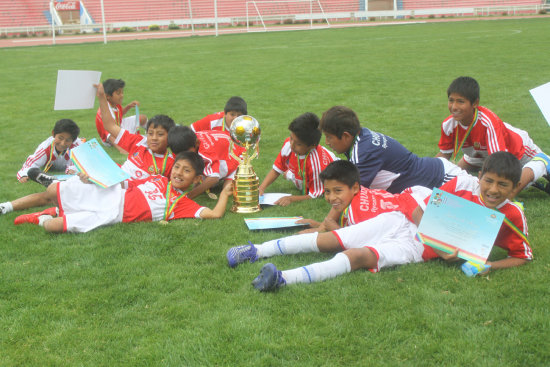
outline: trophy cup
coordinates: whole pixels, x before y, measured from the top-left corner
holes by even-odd
[[[254,171],[250,161],[256,157],[258,153],[257,147],[260,137],[261,132],[258,121],[251,116],[243,115],[234,119],[229,130],[233,143],[245,149],[241,156],[237,157],[233,152],[233,147],[230,148],[230,153],[233,158],[240,162],[234,177],[233,205],[231,211],[237,213],[253,213],[261,210],[259,203],[259,179]]]

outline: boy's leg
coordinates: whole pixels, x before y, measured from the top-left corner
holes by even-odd
[[[523,165],[521,177],[518,186],[511,195],[511,200],[520,192],[525,188],[529,186],[535,182],[540,178],[548,174],[550,159],[547,155],[541,152],[532,158],[524,156],[521,161]],[[543,187],[535,186],[547,192],[547,186],[541,185]]]
[[[50,185],[46,191],[38,193],[28,195],[10,202],[0,204],[1,209],[3,214],[16,210],[22,210],[35,207],[44,206],[53,203],[57,206],[57,185]]]
[[[56,233],[62,233],[64,228],[64,220],[61,216],[56,218],[51,218],[44,221],[44,222],[38,225],[42,225],[47,232]]]

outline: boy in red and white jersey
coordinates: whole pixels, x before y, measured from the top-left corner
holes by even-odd
[[[315,114],[307,112],[294,119],[289,125],[290,137],[286,139],[273,165],[272,169],[267,175],[259,187],[259,192],[260,196],[264,194],[266,190],[281,174],[288,180],[294,183],[297,189],[301,190],[301,195],[294,195],[286,196],[277,200],[274,204],[282,206],[287,206],[293,202],[306,200],[319,197],[323,194],[324,190],[322,182],[318,175],[332,162],[338,159],[334,154],[319,144],[321,133],[319,129],[319,119]]]
[[[228,186],[221,193],[217,204],[212,210],[201,206],[187,197],[188,190],[198,182],[203,166],[202,158],[193,152],[183,152],[178,155],[169,179],[160,175],[151,176],[141,180],[128,180],[119,185],[114,185],[108,188],[102,188],[96,185],[83,182],[77,177],[50,185],[45,192],[30,195],[13,201],[0,204],[2,211],[20,210],[52,203],[58,207],[59,212],[48,209],[42,212],[27,214],[15,218],[14,224],[30,223],[41,225],[49,232],[75,232],[80,233],[87,232],[101,226],[110,225],[123,222],[166,221],[183,218],[220,218],[224,214],[228,198],[232,193],[232,187]],[[86,181],[85,176],[78,174]]]
[[[53,171],[61,171],[69,174],[76,173],[76,168],[70,158],[70,149],[75,148],[83,142],[78,138],[80,130],[76,123],[69,119],[60,119],[54,126],[51,136],[40,144],[32,155],[29,156],[17,174],[17,179],[22,183],[27,182],[29,178],[27,173],[31,169],[41,169],[45,173],[51,169]]]
[[[117,125],[114,119],[108,111],[108,102],[102,85],[100,83],[97,87],[97,94],[100,104],[100,108],[105,128],[111,135],[115,137],[114,142],[129,153],[127,159],[121,167],[125,171],[130,174],[132,179],[144,179],[151,175],[162,175],[166,177],[170,177],[170,172],[174,162],[174,157],[168,150],[168,136],[169,130],[175,126],[174,121],[169,117],[165,115],[156,115],[147,122],[146,129],[146,137],[139,134],[133,134],[129,131]]]
[[[281,272],[271,263],[264,265],[259,275],[252,283],[255,288],[261,291],[272,291],[289,284],[318,282],[360,269],[366,269],[375,272],[384,267],[424,261],[439,257],[452,261],[456,260],[457,253],[449,254],[437,251],[419,242],[416,237],[417,227],[401,211],[385,212],[357,224],[320,234],[310,233],[273,240],[257,246],[252,244],[229,249],[226,256],[231,267],[248,260],[253,262],[262,257],[309,252],[339,252],[335,257],[327,261]],[[490,208],[502,211],[508,220],[498,234],[495,244],[507,250],[509,257],[505,259],[489,262],[480,270],[466,263],[462,267],[467,276],[492,270],[522,265],[533,258],[527,239],[527,227],[522,211],[508,200],[509,193],[518,185],[521,173],[520,162],[509,152],[497,152],[489,157],[482,168],[480,181],[466,176],[458,176],[440,188]],[[350,193],[338,185],[333,186],[336,191],[334,199],[329,191],[332,183],[328,179],[325,183],[325,195],[333,206],[338,209],[348,200]],[[422,212],[422,205],[418,205],[411,215],[417,224]]]
[[[133,134],[137,133],[140,127],[145,127],[148,118],[144,115],[140,114],[139,119],[136,119],[136,116],[122,117],[127,113],[129,109],[139,105],[139,101],[133,101],[123,108],[122,104],[124,96],[124,92],[125,82],[121,79],[108,79],[103,82],[103,85],[108,102],[108,109],[116,124]],[[97,112],[96,117],[96,128],[101,139],[105,145],[109,146],[114,145],[123,155],[128,153],[116,145],[115,140],[116,136],[112,136],[104,127],[103,120],[100,107]]]
[[[193,198],[215,186],[220,180],[225,180],[224,186],[231,183],[239,163],[232,155],[239,157],[244,152],[245,148],[233,144],[230,136],[227,131],[200,131],[196,133],[188,126],[177,126],[170,131],[168,143],[173,151],[192,151],[196,152],[203,158],[205,166],[203,173],[204,178],[200,184],[195,186],[189,194],[189,198]]]
[[[462,159],[457,163],[459,167],[471,171],[480,169],[484,161],[489,155],[499,151],[508,151],[521,161],[523,168],[522,175],[519,185],[511,194],[512,199],[524,188],[550,172],[550,159],[532,140],[527,133],[504,122],[493,112],[487,108],[479,105],[480,88],[476,80],[470,77],[459,77],[452,82],[447,91],[448,99],[448,107],[451,115],[442,122],[438,156],[455,160],[461,150],[464,154]]]
[[[228,131],[234,119],[239,116],[243,115],[247,115],[247,105],[243,98],[236,96],[232,96],[225,104],[224,111],[208,115],[190,125],[191,129],[195,132],[209,130],[224,131]]]

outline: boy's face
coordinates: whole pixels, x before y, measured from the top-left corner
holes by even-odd
[[[304,143],[292,132],[291,131],[290,138],[290,147],[291,149],[296,155],[301,156],[305,155],[314,148],[316,148],[314,146],[310,146]]]
[[[324,193],[325,199],[334,209],[338,211],[342,211],[348,206],[349,206],[353,198],[360,190],[359,183],[356,183],[351,187],[337,180],[324,180]]]
[[[166,152],[168,144],[168,132],[161,126],[154,127],[152,123],[147,130],[147,144],[150,149],[155,153],[163,154]]]
[[[108,102],[113,106],[118,105],[118,104],[122,105],[123,100],[124,96],[123,88],[118,88],[120,89],[115,90],[112,95],[107,95],[106,97]]]
[[[506,200],[514,190],[515,186],[512,181],[508,179],[491,172],[485,172],[480,178],[480,195],[485,204],[489,208],[494,209]]]
[[[54,146],[57,152],[61,153],[65,151],[72,145],[73,141],[72,135],[66,132],[64,132],[53,135],[54,139]]]
[[[475,111],[479,104],[479,100],[472,103],[465,97],[457,93],[451,93],[448,98],[448,107],[450,112],[455,120],[459,121],[463,126],[469,126],[473,119]]]
[[[326,145],[334,151],[339,154],[347,153],[353,145],[354,137],[350,133],[346,132],[343,133],[341,138],[339,138],[335,135],[325,132],[324,131]]]
[[[232,123],[234,119],[244,114],[241,113],[236,111],[227,111],[229,112],[225,113],[225,122],[226,128],[230,128]]]
[[[191,187],[199,181],[200,177],[201,176],[197,175],[194,169],[189,161],[185,159],[181,159],[176,161],[172,169],[170,179],[174,188],[181,190],[186,190]]]

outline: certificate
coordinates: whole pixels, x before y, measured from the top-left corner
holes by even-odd
[[[418,229],[417,237],[425,244],[434,248],[451,254],[458,248],[458,257],[481,264],[485,263],[490,253],[505,216],[503,214],[436,188],[432,193]]]
[[[250,230],[275,229],[282,229],[287,228],[308,226],[308,224],[299,224],[295,222],[304,218],[300,216],[296,217],[274,217],[252,218],[246,218],[244,219],[247,226]]]
[[[104,150],[95,138],[71,150],[71,158],[78,170],[88,175],[90,181],[104,188],[109,187],[130,178],[130,175],[121,169]]]
[[[58,74],[54,106],[54,110],[65,110],[86,109],[93,108],[95,99],[96,90],[92,84],[98,84],[102,73],[97,71],[75,70],[58,70]]]
[[[550,123],[550,82],[542,85],[538,87],[531,89],[530,92],[535,101],[542,113],[549,125]]]
[[[291,194],[283,193],[265,193],[259,197],[259,204],[262,205],[275,205],[275,202],[281,198],[287,196],[291,196]]]

